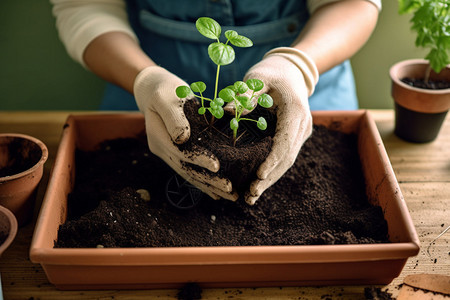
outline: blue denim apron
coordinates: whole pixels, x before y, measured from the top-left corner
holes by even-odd
[[[159,65],[180,77],[189,84],[195,81],[204,81],[207,86],[206,94],[210,97],[214,90],[216,65],[208,58],[207,47],[213,41],[201,35],[195,27],[195,22],[198,17],[205,16],[211,17],[221,24],[223,33],[227,30],[232,29],[252,39],[254,46],[250,48],[235,48],[236,58],[232,64],[220,68],[219,89],[242,79],[249,68],[261,60],[266,52],[276,47],[291,45],[300,32],[309,17],[306,7],[306,0],[184,0],[127,0],[127,7],[130,24],[138,36],[142,49]],[[309,99],[311,110],[340,110],[357,108],[357,101],[350,63],[346,61],[320,76],[315,92]],[[133,96],[119,87],[108,83],[101,108],[105,110],[137,110]]]

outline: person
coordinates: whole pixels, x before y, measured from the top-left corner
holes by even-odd
[[[223,31],[232,29],[253,40],[254,47],[236,50],[236,59],[234,63],[221,69],[220,86],[224,87],[238,80],[253,78],[261,79],[265,84],[264,91],[273,97],[278,119],[272,150],[257,172],[257,177],[244,196],[247,203],[254,204],[265,190],[280,178],[294,162],[304,142],[312,133],[311,110],[345,110],[357,108],[357,100],[349,58],[363,46],[376,26],[382,0],[194,0],[190,1],[172,0],[51,0],[59,35],[70,56],[94,73],[111,83],[107,86],[101,108],[105,110],[139,110],[144,114],[149,147],[152,152],[160,157],[178,173],[212,198],[235,200],[239,197],[228,180],[217,176],[212,178],[181,167],[185,161],[215,172],[220,168],[219,160],[204,153],[181,153],[174,144],[188,141],[190,134],[189,124],[183,113],[183,104],[186,99],[177,99],[175,87],[196,81],[203,81],[210,87],[214,86],[216,67],[209,59],[206,48],[211,41],[199,34],[195,27],[195,21],[202,16],[211,17],[220,23]]]

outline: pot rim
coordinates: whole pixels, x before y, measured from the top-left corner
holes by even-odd
[[[422,59],[409,59],[403,60],[398,62],[391,66],[389,72],[391,79],[397,84],[405,88],[419,92],[430,94],[450,94],[450,88],[445,89],[433,90],[419,88],[411,86],[401,81],[398,76],[398,71],[406,66],[413,65],[427,65],[429,64],[428,60]],[[448,65],[444,68],[450,69],[450,65]]]
[[[15,216],[10,210],[5,207],[1,205],[0,206],[0,213],[5,214],[10,223],[10,227],[7,238],[6,239],[1,245],[0,243],[0,257],[4,251],[8,248],[13,241],[17,233],[18,229],[18,224],[17,220]]]
[[[10,181],[14,179],[20,178],[27,175],[32,173],[37,169],[44,165],[48,158],[48,149],[44,143],[40,140],[32,136],[26,135],[27,134],[15,133],[0,133],[0,138],[3,137],[13,137],[25,139],[30,141],[34,143],[39,146],[42,152],[42,154],[40,160],[30,168],[19,173],[12,175],[8,176],[0,177],[0,183],[7,181]]]

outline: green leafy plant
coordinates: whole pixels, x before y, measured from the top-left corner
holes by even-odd
[[[399,14],[413,13],[413,15],[410,21],[412,24],[411,29],[417,33],[415,44],[418,47],[429,48],[430,50],[425,58],[430,62],[430,67],[438,74],[446,65],[450,63],[449,53],[450,47],[450,0],[399,0]]]
[[[237,134],[237,129],[238,131],[240,121],[251,121],[256,122],[259,129],[264,130],[267,128],[267,122],[264,117],[260,117],[256,120],[243,117],[241,116],[245,109],[252,110],[254,107],[253,101],[255,96],[255,92],[259,91],[264,87],[264,83],[258,79],[250,79],[245,82],[241,81],[237,81],[233,85],[223,89],[219,93],[219,97],[226,102],[233,102],[235,107],[235,115],[230,122],[230,127],[233,132],[233,141],[236,142]],[[257,99],[257,104],[265,108],[270,108],[273,104],[273,99],[267,94],[262,94]],[[248,91],[251,91],[250,97],[246,95]]]
[[[204,36],[215,41],[208,46],[208,54],[210,58],[217,66],[215,82],[214,95],[212,99],[204,96],[206,85],[203,81],[198,81],[190,84],[190,86],[180,86],[176,88],[176,95],[180,98],[184,98],[194,96],[199,99],[200,103],[199,114],[203,115],[208,111],[212,114],[211,126],[215,118],[220,119],[224,114],[223,105],[227,102],[234,102],[235,114],[229,125],[233,132],[233,143],[236,144],[237,132],[240,121],[252,121],[256,122],[259,129],[264,130],[267,128],[267,121],[262,117],[257,120],[242,117],[242,114],[245,109],[252,111],[255,107],[255,103],[260,105],[265,108],[270,108],[273,104],[273,99],[267,94],[262,94],[254,101],[256,97],[255,93],[259,91],[264,87],[264,83],[258,79],[250,79],[245,82],[239,81],[223,89],[218,94],[218,87],[220,68],[222,66],[230,64],[235,60],[235,51],[231,45],[238,47],[250,47],[254,44],[250,39],[244,36],[240,35],[234,30],[228,30],[225,32],[226,42],[222,43],[220,39],[222,31],[221,26],[213,18],[201,17],[196,22],[196,29]],[[209,102],[209,106],[205,106],[205,102]]]

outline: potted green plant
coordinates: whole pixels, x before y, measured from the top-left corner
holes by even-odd
[[[424,59],[413,59],[400,62],[391,67],[390,74],[392,85],[392,94],[395,104],[395,132],[399,137],[412,142],[430,142],[436,138],[450,106],[450,60],[449,56],[450,42],[450,5],[448,1],[436,0],[399,0],[399,14],[412,13],[411,28],[417,34],[415,45],[419,47],[428,48],[429,52]]]

